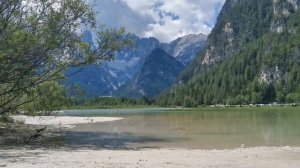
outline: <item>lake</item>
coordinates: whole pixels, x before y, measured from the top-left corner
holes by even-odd
[[[245,108],[227,108],[181,109],[131,109],[119,110],[115,109],[103,110],[69,110],[60,115],[75,116],[108,116],[123,117],[123,120],[105,123],[83,124],[65,132],[65,142],[70,145],[78,145],[85,146],[93,145],[108,148],[168,148],[207,149],[217,149],[238,148],[242,146],[248,147],[267,146],[300,146],[300,111],[296,109],[279,107],[273,108],[266,107],[262,108],[250,107],[252,108],[243,107]]]

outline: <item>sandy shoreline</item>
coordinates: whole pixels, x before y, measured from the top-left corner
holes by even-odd
[[[162,167],[167,168],[240,168],[296,168],[300,167],[300,147],[257,147],[255,148],[245,148],[222,150],[199,150],[177,149],[153,149],[131,150],[86,149],[80,148],[76,150],[73,148],[65,148],[55,149],[51,148],[39,149],[22,148],[10,149],[5,150],[0,148],[0,167],[19,168],[40,168],[44,167],[49,168],[79,168],[83,167],[88,168],[136,168],[158,168]],[[107,122],[119,120],[123,118],[107,117],[43,117],[13,116],[12,118],[17,121],[22,121],[26,124],[35,125],[42,125],[58,127],[69,128],[79,124],[103,122]]]
[[[24,122],[24,124],[31,125],[36,125],[51,126],[58,127],[71,128],[75,126],[77,124],[99,123],[100,122],[109,122],[114,121],[121,120],[124,118],[110,117],[79,117],[59,116],[38,116],[34,117],[30,116],[12,116],[13,120],[21,122]]]
[[[81,167],[92,168],[99,167],[120,168],[118,167],[127,168],[137,167],[142,168],[154,168],[158,167],[175,168],[179,168],[183,167],[190,168],[200,168],[204,167],[215,168],[226,168],[230,167],[237,168],[243,167],[268,168],[298,168],[300,165],[300,148],[292,147],[275,148],[265,147],[260,147],[256,148],[237,149],[229,150],[195,150],[173,149],[153,149],[136,151],[116,150],[49,150],[45,149],[33,150],[0,150],[0,167],[24,168],[22,167],[31,168],[45,167],[49,168],[60,167],[77,168]]]

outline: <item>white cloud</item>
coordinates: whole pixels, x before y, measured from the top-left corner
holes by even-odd
[[[101,0],[96,2],[101,6],[105,6],[105,8],[99,8],[100,12],[108,14],[102,18],[105,24],[116,26],[125,26],[127,30],[140,36],[145,37],[153,36],[164,42],[168,42],[178,37],[189,34],[196,34],[200,33],[209,34],[214,25],[217,15],[225,1],[226,0],[154,0]],[[110,17],[109,19],[105,19],[105,17]]]

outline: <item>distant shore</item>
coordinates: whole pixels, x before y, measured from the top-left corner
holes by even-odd
[[[143,168],[154,167],[177,168],[185,167],[186,168],[229,168],[251,167],[260,168],[281,168],[283,167],[296,168],[300,166],[300,148],[296,147],[283,147],[279,148],[275,147],[258,147],[256,148],[246,148],[227,150],[196,150],[174,149],[158,149],[132,150],[100,150],[82,149],[74,150],[55,149],[57,150],[50,149],[24,150],[26,149],[6,150],[0,150],[0,167],[21,168],[38,168],[40,167],[55,168],[65,167],[76,168],[84,167],[89,168],[103,167],[114,168],[129,168],[136,167]]]
[[[102,107],[94,106],[70,106],[62,108],[62,110],[61,111],[57,111],[60,112],[66,110],[87,110],[85,109],[92,110],[99,109],[103,110],[120,109],[165,109],[198,109],[217,108],[239,108],[244,107],[259,108],[263,107],[272,108],[280,108],[287,107],[296,108],[300,108],[300,107],[299,103],[295,104],[280,104],[275,103],[271,104],[248,104],[236,105],[238,104],[232,105],[225,105],[221,104],[211,105],[206,105],[194,107],[174,106],[168,106],[144,105],[121,106],[100,106]]]

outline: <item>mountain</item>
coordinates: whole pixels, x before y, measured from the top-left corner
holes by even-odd
[[[151,53],[152,50],[156,48],[160,48],[164,50],[177,59],[186,65],[190,63],[196,56],[205,46],[206,36],[202,34],[197,35],[189,35],[185,37],[179,38],[169,44],[165,43],[160,43],[157,39],[152,37],[148,38],[140,38],[135,35],[130,35],[129,39],[132,39],[134,46],[132,47],[123,49],[120,53],[117,54],[114,60],[110,62],[106,62],[100,65],[92,65],[88,66],[80,72],[68,77],[65,82],[65,86],[69,92],[74,85],[78,85],[81,89],[85,91],[86,96],[90,97],[107,96],[115,95],[122,87],[132,82],[133,78],[137,76],[138,72],[140,72],[147,56]],[[93,38],[93,34],[89,31],[83,31],[83,41],[88,43],[94,47]],[[77,68],[71,68],[65,73],[69,74],[79,69]]]
[[[116,55],[115,60],[110,62],[106,62],[106,63],[108,67],[108,72],[115,77],[115,78],[118,82],[118,87],[125,84],[131,80],[141,68],[141,66],[144,61],[144,60],[149,53],[155,48],[157,48],[160,44],[160,42],[155,38],[149,37],[151,38],[140,38],[134,35],[133,35],[129,38],[131,38],[134,44],[134,46],[130,48],[126,48]]]
[[[154,38],[140,38],[132,34],[130,38],[134,43],[134,47],[130,48],[126,48],[116,55],[114,61],[108,62],[98,65],[99,64],[88,65],[78,73],[73,73],[79,70],[79,68],[69,68],[65,73],[68,77],[64,84],[68,93],[74,85],[78,85],[85,93],[86,97],[111,96],[119,88],[131,80],[139,70],[145,58],[152,50],[160,45],[159,41]],[[83,36],[83,41],[88,43],[94,46],[93,37],[92,33],[89,31],[84,31]],[[67,74],[74,74],[70,76]]]
[[[299,8],[300,0],[227,0],[224,5],[214,28],[208,37],[206,50],[195,59],[185,70],[179,78],[171,93],[162,96],[160,100],[161,104],[187,105],[214,104],[232,104],[251,103],[255,104],[262,103],[278,102],[282,103],[293,102],[300,99],[300,16]]]
[[[207,36],[203,34],[191,34],[179,38],[175,40],[168,44],[163,44],[161,45],[164,50],[174,57],[183,64],[188,66],[199,53],[201,51],[205,48],[206,44]]]
[[[160,48],[156,48],[147,56],[144,62],[140,71],[132,81],[126,86],[121,89],[121,95],[130,96],[130,97],[151,96],[149,97],[156,96],[164,90],[169,88],[176,79],[181,71],[184,69],[184,65]]]
[[[65,72],[66,76],[68,76],[67,80],[64,81],[64,85],[67,91],[68,95],[75,96],[75,93],[73,93],[74,87],[79,86],[79,89],[85,93],[83,94],[89,97],[98,97],[100,93],[101,94],[106,95],[111,95],[115,89],[116,90],[119,86],[119,85],[118,81],[115,76],[110,74],[107,64],[102,65],[98,65],[94,64],[86,67],[82,69],[78,68],[70,68]]]

